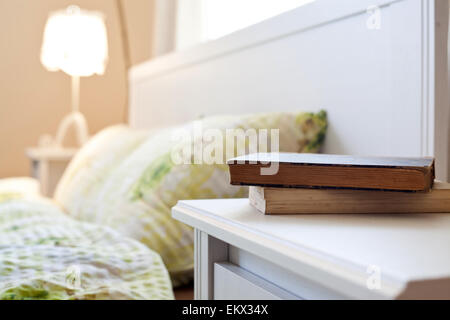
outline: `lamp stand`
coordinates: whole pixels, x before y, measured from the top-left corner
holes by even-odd
[[[80,147],[88,140],[88,131],[87,122],[85,118],[81,112],[79,112],[79,102],[80,80],[79,76],[71,76],[72,100],[72,110],[70,114],[64,117],[59,126],[57,132],[55,144],[56,144],[56,147],[62,147],[63,142],[69,128],[72,124],[75,128],[77,140]]]

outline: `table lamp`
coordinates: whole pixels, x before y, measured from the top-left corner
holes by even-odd
[[[59,125],[55,141],[54,140],[55,147],[61,147],[67,131],[72,125],[75,127],[77,140],[80,146],[84,144],[88,138],[88,131],[86,119],[79,110],[79,91],[80,77],[86,77],[95,74],[102,75],[105,69],[108,57],[108,49],[106,28],[103,15],[99,12],[85,11],[76,6],[69,6],[67,9],[51,13],[48,19],[45,27],[41,52],[41,61],[45,68],[50,71],[56,71],[61,70],[71,76],[72,88],[72,110],[70,114],[65,117]]]

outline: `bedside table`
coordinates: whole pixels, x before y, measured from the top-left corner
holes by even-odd
[[[195,299],[413,299],[450,298],[450,214],[396,214],[310,215],[273,216],[263,215],[249,205],[248,199],[182,200],[171,210],[174,218],[195,228],[195,263]]]
[[[26,155],[31,161],[31,175],[40,182],[40,189],[42,194],[48,197],[52,196],[57,184],[69,162],[79,149],[73,148],[26,148]]]

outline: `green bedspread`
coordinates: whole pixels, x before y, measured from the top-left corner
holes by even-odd
[[[21,181],[14,183],[10,178],[7,185],[16,186],[8,191],[3,188],[0,179],[0,299],[173,299],[173,294],[168,273],[159,255],[137,241],[125,237],[110,228],[76,221],[69,217],[52,201],[27,190],[23,191],[19,187],[32,185]]]

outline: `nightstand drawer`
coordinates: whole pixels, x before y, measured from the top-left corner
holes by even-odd
[[[320,285],[307,279],[304,275],[287,270],[285,267],[275,264],[271,261],[257,256],[247,251],[231,245],[228,246],[228,261],[233,265],[252,274],[265,281],[272,284],[296,297],[301,297],[301,299],[311,300],[336,299],[346,299],[347,297],[336,292],[331,289]]]
[[[231,263],[223,262],[223,263],[214,263],[214,300],[276,300],[285,299],[296,300],[300,298],[253,274]]]

